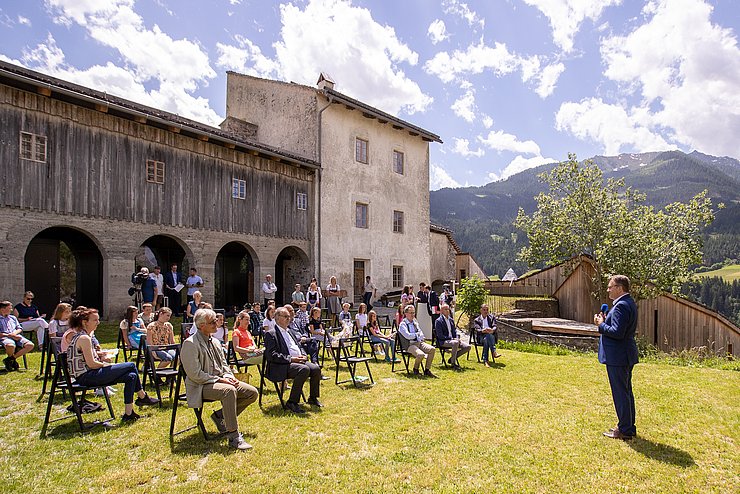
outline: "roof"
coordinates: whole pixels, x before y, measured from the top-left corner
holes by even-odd
[[[321,167],[318,162],[260,143],[248,140],[243,137],[212,126],[191,120],[169,112],[147,106],[93,89],[56,78],[0,60],[0,83],[13,87],[63,101],[151,126],[156,127],[228,148],[260,156],[264,158],[295,166],[315,169]]]
[[[465,254],[456,242],[453,236],[453,232],[450,230],[444,227],[432,224],[430,224],[430,231],[434,233],[439,233],[443,234],[447,236],[448,240],[457,254]]]

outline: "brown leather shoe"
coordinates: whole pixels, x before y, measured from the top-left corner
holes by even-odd
[[[603,433],[603,435],[610,438],[623,440],[626,441],[632,440],[635,437],[632,435],[627,435],[620,432],[618,428],[614,428],[609,430]]]

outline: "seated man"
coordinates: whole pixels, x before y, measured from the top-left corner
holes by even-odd
[[[264,316],[261,310],[260,302],[254,302],[252,305],[252,309],[249,313],[251,330],[253,336],[263,336],[263,326]]]
[[[461,341],[458,337],[454,321],[450,314],[450,307],[446,304],[442,304],[440,308],[441,314],[435,324],[435,331],[438,344],[441,348],[451,348],[450,366],[456,370],[461,370],[458,360],[459,356],[463,356],[469,352],[471,348],[469,344]]]
[[[216,314],[212,309],[199,309],[194,316],[194,326],[198,328],[196,333],[186,339],[182,344],[181,359],[186,375],[185,381],[188,406],[194,408],[201,408],[205,399],[222,401],[222,409],[214,412],[211,416],[219,431],[227,435],[230,447],[241,450],[251,449],[251,445],[246,442],[238,431],[237,416],[250,404],[258,399],[258,389],[236,379],[226,361],[220,343],[213,336],[217,329]]]
[[[276,323],[275,328],[265,332],[265,357],[270,364],[267,368],[267,378],[274,382],[281,382],[292,377],[293,383],[290,395],[286,403],[286,408],[295,413],[305,413],[304,409],[299,405],[299,401],[304,383],[310,376],[310,392],[308,403],[318,407],[322,406],[318,399],[321,379],[321,370],[319,365],[310,362],[299,344],[287,329],[292,319],[287,309],[281,307],[276,310],[275,319]]]
[[[502,356],[496,352],[496,345],[498,337],[495,317],[489,313],[489,306],[484,303],[481,307],[480,314],[473,322],[473,326],[476,332],[478,343],[483,345],[482,359],[485,366],[490,367],[488,361],[489,349],[492,353],[493,360]]]
[[[295,316],[295,312],[292,306],[289,304],[284,306],[290,316],[290,322],[287,328],[296,341],[298,341],[304,351],[310,358],[311,362],[318,364],[319,346],[318,342],[312,338],[309,328],[301,323]]]
[[[12,307],[12,303],[8,301],[2,301],[0,304],[0,343],[4,346],[7,356],[3,361],[7,371],[19,370],[19,365],[16,359],[23,356],[34,348],[34,344],[29,340],[22,336],[23,329],[21,324],[15,316],[11,315]]]
[[[415,361],[413,369],[413,373],[417,376],[420,372],[420,366],[422,361],[426,356],[426,361],[424,375],[430,377],[438,377],[431,372],[431,367],[434,357],[436,348],[424,342],[425,338],[415,319],[415,309],[412,303],[404,307],[404,318],[399,325],[398,332],[401,336],[410,342],[408,349],[409,353],[415,356]]]

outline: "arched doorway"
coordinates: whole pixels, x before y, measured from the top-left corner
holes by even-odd
[[[275,282],[278,288],[276,295],[276,304],[282,305],[290,302],[292,293],[294,289],[295,284],[299,283],[305,285],[311,278],[309,259],[303,250],[294,246],[290,246],[282,250],[277,258],[275,268]],[[305,291],[306,287],[304,285],[303,289]]]
[[[240,310],[246,303],[254,301],[254,262],[249,250],[243,244],[236,242],[229,242],[218,253],[215,265],[215,303],[217,308],[229,308],[234,305]]]
[[[35,236],[28,245],[25,256],[25,288],[34,292],[35,302],[41,313],[46,313],[47,317],[51,317],[56,306],[61,301],[97,308],[104,316],[103,297],[103,257],[98,247],[91,237],[82,231],[67,227],[53,227],[44,230]]]
[[[182,280],[186,279],[190,262],[186,252],[181,243],[176,239],[172,237],[164,235],[155,235],[146,239],[139,248],[135,256],[132,268],[132,273],[139,270],[142,267],[147,267],[152,273],[155,266],[160,266],[163,277],[169,271],[172,264],[176,264],[178,273],[182,276]],[[186,290],[184,289],[180,292],[167,292],[167,290],[163,290],[169,299],[169,305],[176,314],[180,312],[186,296]]]

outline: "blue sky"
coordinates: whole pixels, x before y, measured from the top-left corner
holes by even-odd
[[[441,135],[444,144],[431,144],[430,188],[485,184],[539,164],[565,159],[570,151],[583,158],[595,155],[676,149],[740,158],[740,50],[736,42],[740,21],[740,3],[736,0],[533,0],[443,1],[313,0],[286,2],[262,0],[59,0],[31,1],[7,0],[0,4],[0,59],[215,125],[225,114],[225,74],[227,70],[312,85],[323,70],[336,80],[336,89]]]

